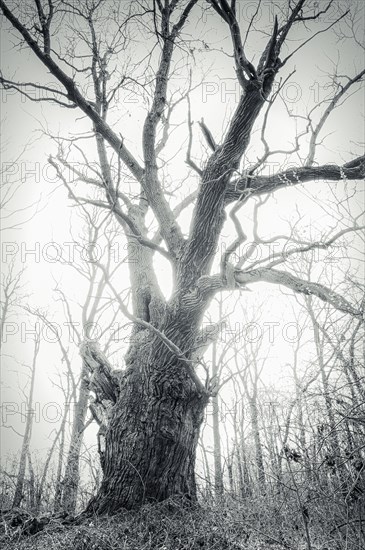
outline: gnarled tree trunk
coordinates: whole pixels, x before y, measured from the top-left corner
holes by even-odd
[[[208,401],[207,395],[199,392],[180,362],[157,340],[151,337],[148,330],[140,332],[135,338],[137,342],[132,344],[127,358],[128,366],[120,381],[120,388],[114,404],[110,409],[107,425],[102,426],[99,435],[99,449],[104,477],[99,493],[89,504],[88,511],[100,513],[118,510],[122,507],[133,508],[147,501],[161,501],[171,496],[182,495],[192,501],[196,500],[195,467],[195,458],[200,428],[203,420],[205,407]]]

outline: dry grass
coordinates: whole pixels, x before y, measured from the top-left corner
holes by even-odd
[[[24,524],[11,526],[10,518],[3,515],[0,530],[0,547],[4,550],[165,550],[303,550],[307,548],[302,533],[298,532],[297,526],[291,527],[290,522],[285,522],[285,536],[273,525],[281,523],[278,515],[270,522],[268,517],[259,517],[241,506],[234,506],[222,503],[218,506],[204,506],[188,509],[184,508],[179,500],[171,500],[160,504],[146,505],[136,512],[125,511],[111,517],[92,517],[78,524],[73,523],[66,525],[52,517],[42,531],[32,535],[23,535]],[[313,546],[313,550],[333,550],[338,545],[316,542]]]

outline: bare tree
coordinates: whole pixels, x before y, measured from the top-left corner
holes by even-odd
[[[22,443],[17,477],[15,490],[13,500],[12,507],[18,507],[23,499],[23,490],[25,478],[27,460],[29,457],[29,452],[31,436],[34,419],[33,398],[35,382],[36,365],[40,344],[40,339],[38,334],[35,338],[33,361],[31,366],[30,387],[27,402],[27,412],[25,422],[25,431]]]
[[[319,11],[309,0],[298,0],[276,15],[266,43],[255,62],[247,58],[247,41],[254,25],[251,19],[245,33],[238,22],[236,1],[171,0],[139,3],[136,13],[129,4],[103,1],[84,2],[81,7],[70,2],[30,1],[11,8],[2,0],[0,6],[14,33],[34,54],[54,79],[54,85],[29,84],[43,93],[41,100],[80,110],[89,122],[95,139],[99,167],[93,172],[81,173],[77,176],[92,188],[104,192],[104,196],[77,196],[63,172],[71,165],[63,148],[50,161],[72,198],[83,207],[90,204],[114,214],[130,245],[130,273],[133,313],[128,311],[110,276],[99,264],[113,297],[123,313],[133,324],[133,339],[125,358],[126,370],[116,376],[106,357],[96,345],[84,347],[84,358],[93,372],[91,386],[104,410],[99,433],[100,456],[104,477],[98,493],[88,506],[88,512],[100,513],[139,506],[147,500],[160,501],[172,495],[183,494],[190,500],[196,500],[195,457],[200,428],[211,393],[208,381],[205,385],[197,372],[193,352],[202,336],[200,328],[204,313],[217,291],[241,289],[259,282],[285,286],[295,292],[318,298],[347,314],[360,317],[359,307],[328,287],[293,274],[284,264],[289,257],[282,252],[277,257],[254,263],[250,254],[240,256],[239,247],[247,238],[238,216],[240,207],[259,203],[266,194],[315,180],[338,182],[363,178],[365,171],[365,156],[354,158],[342,165],[313,163],[317,138],[328,115],[323,115],[317,127],[312,123],[313,134],[306,162],[265,176],[263,169],[268,158],[279,151],[266,150],[255,164],[248,166],[246,157],[254,126],[263,113],[265,129],[269,119],[269,109],[278,96],[273,86],[291,58],[314,37],[344,19],[348,13],[340,11],[334,21],[295,46],[288,39],[289,35],[320,20],[336,4],[331,0]],[[199,179],[198,187],[174,208],[169,201],[171,190],[164,183],[165,169],[171,165],[163,153],[170,134],[169,109],[176,103],[172,86],[175,59],[186,61],[189,49],[183,33],[188,30],[188,21],[200,14],[203,8],[226,28],[231,37],[235,70],[240,89],[240,98],[223,135],[216,140],[203,120],[200,125],[209,149],[209,159],[198,164],[191,158],[192,128],[189,120],[188,166]],[[143,125],[140,161],[108,117],[119,91],[137,83],[149,106]],[[132,24],[144,41],[146,32],[153,46],[141,63],[129,61],[126,50]],[[153,259],[157,253],[169,261],[173,274],[173,291],[169,301],[163,297]],[[220,267],[216,271],[212,268],[226,216],[226,209],[233,205],[229,215],[238,235],[218,259]],[[177,221],[177,216],[185,206],[195,203],[190,228],[186,237]],[[25,84],[2,76],[2,85],[29,96]],[[297,242],[296,252],[329,246],[328,242]],[[351,78],[343,94],[357,87],[364,74],[363,70]],[[149,236],[148,223],[151,213],[159,229],[154,238]],[[125,170],[133,181],[132,189],[123,189],[121,174]],[[341,89],[328,107],[330,113],[343,97]],[[299,135],[292,150],[278,153],[295,155],[302,142]],[[115,65],[125,52],[124,67],[118,70]],[[255,234],[254,248],[265,242]],[[85,91],[88,83],[92,85],[93,95]],[[64,27],[71,33],[65,40]]]
[[[239,354],[235,354],[236,367],[239,373],[244,390],[245,396],[249,404],[250,410],[250,418],[252,426],[252,431],[255,449],[255,458],[257,470],[257,474],[259,485],[262,489],[265,484],[265,469],[263,455],[262,437],[260,431],[259,411],[258,398],[260,376],[266,362],[258,357],[260,347],[251,343],[249,352],[247,348]],[[242,356],[244,357],[243,361],[245,365],[242,365]]]
[[[16,263],[15,265],[14,257],[9,264],[7,273],[3,272],[1,274],[1,286],[0,315],[0,350],[6,338],[6,333],[4,330],[11,315],[14,315],[14,309],[21,298],[22,280],[22,276],[25,270],[16,271]]]

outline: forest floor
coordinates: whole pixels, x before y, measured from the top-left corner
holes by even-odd
[[[274,524],[275,518],[269,519],[263,509],[263,517],[258,521],[257,515],[235,507],[219,506],[202,506],[188,509],[184,508],[176,501],[170,501],[160,504],[146,505],[136,512],[124,511],[113,516],[93,517],[74,522],[62,518],[49,515],[36,518],[23,511],[2,514],[0,528],[0,547],[4,550],[236,550],[321,550],[333,550],[340,547],[337,540],[317,542],[313,538],[309,547],[302,528],[297,525],[285,525]]]

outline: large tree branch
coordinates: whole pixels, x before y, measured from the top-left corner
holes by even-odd
[[[178,256],[184,241],[181,231],[163,193],[158,174],[156,147],[156,140],[157,128],[166,105],[167,88],[170,68],[174,47],[174,42],[178,34],[197,0],[190,0],[178,22],[173,27],[171,33],[169,33],[170,16],[172,7],[162,10],[162,34],[164,40],[160,62],[156,75],[156,81],[152,104],[145,121],[143,131],[143,149],[145,165],[144,188],[147,199],[153,210],[159,222],[161,234],[165,241],[172,255]]]
[[[263,54],[257,72],[249,63],[244,54],[240,33],[236,20],[234,2],[230,6],[226,0],[213,0],[211,3],[220,16],[227,22],[231,31],[239,80],[244,90],[222,143],[216,147],[204,170],[192,222],[190,234],[182,262],[179,284],[181,288],[190,287],[196,280],[209,271],[213,254],[224,222],[224,206],[233,200],[241,198],[247,186],[247,181],[242,182],[242,186],[237,185],[239,181],[235,181],[234,198],[226,199],[227,191],[231,190],[230,182],[233,174],[236,171],[249,143],[253,126],[265,102],[271,91],[275,76],[281,65],[279,58],[280,50],[305,1],[299,0],[295,6],[286,24],[280,30],[276,18],[271,38]]]
[[[237,77],[239,82],[243,89],[245,89],[249,80],[257,77],[255,69],[251,62],[247,58],[244,51],[240,29],[236,16],[234,3],[230,6],[227,0],[210,0],[211,5],[219,15],[228,25],[230,30],[233,46]]]
[[[224,290],[233,290],[251,284],[259,282],[263,282],[285,286],[294,292],[309,296],[313,295],[330,304],[336,309],[353,316],[362,319],[364,313],[361,307],[356,308],[341,295],[325,286],[320,283],[313,282],[302,279],[288,272],[264,267],[245,271],[237,269],[233,270],[233,277],[229,280],[225,280],[221,273],[202,278],[200,282],[204,289],[205,297],[209,296],[212,297],[217,292]]]
[[[176,219],[177,219],[179,215],[195,201],[198,193],[197,190],[195,190],[192,192],[183,199],[182,200],[179,204],[174,207],[172,211],[175,218]],[[161,242],[162,238],[160,230],[158,230],[152,239],[152,243],[158,244]]]
[[[247,271],[239,271],[235,273],[235,280],[240,285],[245,285],[256,282],[264,282],[282,285],[298,293],[306,295],[313,295],[330,304],[336,309],[357,317],[361,316],[363,312],[357,309],[353,306],[344,298],[341,295],[321,284],[304,280],[291,274],[292,273],[266,268]]]
[[[365,154],[341,166],[333,164],[329,164],[318,166],[308,166],[293,168],[268,176],[245,176],[231,182],[227,190],[226,197],[226,204],[239,199],[248,189],[251,195],[259,195],[275,191],[282,188],[312,181],[322,181],[358,180],[365,178]]]
[[[240,160],[248,145],[253,125],[265,101],[256,82],[249,81],[236,110],[222,144],[218,146],[211,156],[203,173],[192,221],[189,239],[187,243],[182,261],[179,284],[181,288],[190,286],[199,278],[209,272],[212,259],[224,221],[225,194],[233,173],[238,169]]]

